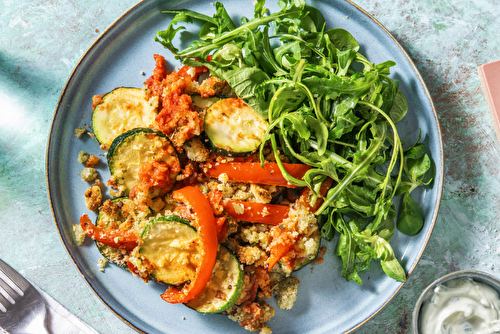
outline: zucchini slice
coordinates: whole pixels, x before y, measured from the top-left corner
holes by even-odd
[[[139,253],[145,264],[149,267],[148,272],[156,281],[174,285],[178,285],[194,278],[196,273],[196,268],[200,265],[202,248],[199,236],[194,228],[189,225],[190,221],[175,215],[157,218],[150,221],[141,234],[142,244],[139,249]]]
[[[220,98],[218,97],[203,97],[200,95],[192,95],[191,97],[192,101],[192,105],[198,110],[203,111],[203,110],[208,108],[214,103],[220,100]]]
[[[108,149],[114,139],[119,135],[134,128],[141,127],[148,127],[154,124],[158,106],[158,97],[148,98],[146,90],[137,88],[120,87],[103,96],[102,102],[95,106],[92,117],[92,123],[94,134],[104,149]]]
[[[169,173],[168,177],[157,180],[159,183],[154,190],[159,190],[159,194],[164,194],[170,190],[175,182],[175,178],[180,170],[180,161],[176,151],[173,145],[168,137],[162,133],[148,128],[137,128],[126,132],[115,139],[107,153],[108,166],[113,180],[117,189],[127,194],[139,183],[139,173],[141,169],[157,162],[163,167],[167,167]]]
[[[210,280],[202,291],[193,299],[186,303],[187,306],[201,313],[219,313],[231,308],[239,298],[243,287],[243,272],[242,267],[236,256],[232,253],[224,246],[220,245],[214,269]]]
[[[204,130],[209,143],[208,147],[215,153],[226,156],[244,156],[255,152],[263,140],[265,134],[268,127],[268,122],[240,99],[236,98],[226,98],[218,101],[212,104],[207,110],[204,121]]]

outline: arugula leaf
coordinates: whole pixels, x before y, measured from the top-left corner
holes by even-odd
[[[263,71],[258,68],[252,67],[248,67],[244,68],[240,68],[224,72],[222,76],[234,90],[238,96],[244,99],[246,103],[256,111],[264,118],[267,116],[269,105],[268,99],[266,97],[262,92],[258,90],[259,85],[256,85],[264,82],[269,79],[268,75]]]
[[[366,93],[371,88],[378,78],[376,73],[370,72],[364,76],[356,78],[342,78],[338,76],[332,76],[328,78],[312,77],[305,78],[301,81],[309,87],[314,94],[323,94],[328,95],[334,92],[338,94],[345,93],[343,94]]]
[[[397,225],[398,230],[405,234],[409,235],[413,235],[418,233],[422,229],[424,221],[423,219],[423,215],[420,208],[416,202],[411,196],[409,192],[403,194],[403,199],[401,203],[401,207],[400,214],[398,218]]]
[[[356,39],[347,31],[343,29],[339,28],[335,28],[329,30],[324,33],[328,35],[333,45],[340,51],[346,51],[351,50],[358,51],[360,46]]]
[[[406,115],[408,111],[408,103],[402,91],[398,89],[396,94],[394,97],[393,103],[391,109],[389,110],[389,114],[394,123],[397,123],[403,119]]]

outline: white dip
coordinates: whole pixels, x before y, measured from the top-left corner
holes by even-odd
[[[469,278],[458,278],[445,283],[447,285],[438,285],[423,304],[422,308],[420,311],[419,322],[420,334],[487,334],[500,333],[500,303],[499,294],[491,286],[476,282]]]

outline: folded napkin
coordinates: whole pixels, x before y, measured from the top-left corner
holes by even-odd
[[[51,334],[100,334],[85,323],[76,316],[70,312],[46,293],[32,283],[33,285],[40,293],[45,300],[47,312],[47,320],[46,324],[48,329]],[[0,334],[8,333],[0,327]]]

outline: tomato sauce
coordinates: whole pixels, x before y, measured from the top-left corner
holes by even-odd
[[[203,121],[198,113],[195,109],[192,104],[191,96],[186,93],[191,92],[195,86],[193,82],[197,80],[198,76],[204,69],[194,69],[191,73],[186,65],[177,72],[169,73],[165,68],[165,60],[163,56],[155,55],[155,68],[152,75],[145,83],[152,93],[159,97],[160,110],[155,120],[159,130],[170,137],[175,145],[179,147],[186,141],[193,137],[201,134],[203,127]]]

